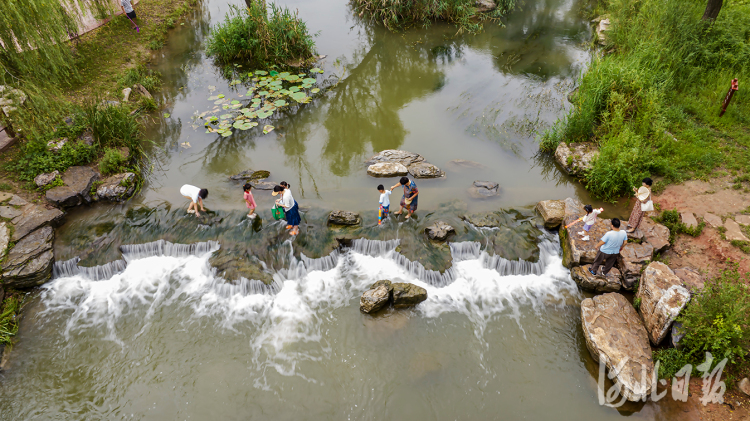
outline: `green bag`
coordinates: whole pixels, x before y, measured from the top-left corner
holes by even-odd
[[[279,205],[275,205],[272,209],[272,215],[275,220],[285,219],[285,213],[283,208],[278,206]]]

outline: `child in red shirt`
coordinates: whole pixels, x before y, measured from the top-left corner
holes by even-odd
[[[251,190],[251,186],[248,182],[243,186],[244,192],[243,196],[247,206],[249,210],[248,217],[254,219],[257,215],[255,213],[256,203],[254,199],[253,195],[250,190]]]

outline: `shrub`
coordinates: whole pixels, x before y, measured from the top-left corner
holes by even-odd
[[[662,349],[654,351],[653,356],[654,361],[659,361],[659,368],[658,377],[661,379],[671,378],[686,365],[694,362],[686,352],[673,348],[666,349]]]
[[[119,151],[115,149],[107,148],[102,158],[99,163],[99,170],[102,175],[106,175],[116,173],[122,171],[126,163],[126,159],[124,155]]]
[[[697,227],[691,227],[681,222],[680,212],[675,209],[671,210],[664,210],[655,220],[669,228],[670,232],[669,240],[672,245],[677,234],[682,233],[695,237],[699,236],[705,227],[705,221],[701,220]]]
[[[149,91],[152,92],[161,86],[161,73],[147,69],[142,65],[137,66],[126,70],[119,80],[119,84],[121,88],[127,87],[131,87],[136,84],[140,84]]]
[[[228,63],[236,60],[248,62],[262,66],[280,64],[299,59],[305,60],[313,56],[314,50],[314,43],[303,21],[294,13],[290,12],[288,8],[281,8],[272,3],[270,14],[265,5],[265,1],[255,0],[246,9],[232,6],[224,21],[211,30],[207,44],[207,53],[221,63]]]

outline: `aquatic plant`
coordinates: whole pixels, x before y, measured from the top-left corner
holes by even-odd
[[[304,61],[311,58],[314,53],[314,42],[304,22],[298,17],[297,12],[292,12],[287,8],[279,7],[272,3],[270,5],[270,14],[264,0],[248,1],[248,7],[242,9],[232,5],[224,21],[212,29],[207,42],[207,53],[221,63],[228,63],[234,61],[241,61],[263,66],[276,64],[280,65],[299,60]]]

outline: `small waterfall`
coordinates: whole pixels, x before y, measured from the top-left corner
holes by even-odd
[[[90,267],[78,266],[80,260],[77,256],[69,260],[55,263],[53,267],[53,279],[64,277],[79,276],[89,280],[96,281],[109,279],[125,270],[127,264],[125,260],[118,260],[102,265]]]
[[[219,296],[223,298],[229,298],[236,295],[244,296],[253,295],[274,295],[280,292],[283,287],[282,283],[276,280],[273,281],[270,285],[258,280],[251,280],[243,277],[234,283],[219,281],[213,283],[212,288],[216,293]]]
[[[220,245],[217,241],[210,241],[191,244],[177,244],[162,240],[142,244],[126,245],[120,246],[120,250],[123,254],[123,258],[127,261],[155,256],[183,257],[193,255],[201,255],[215,251],[219,249]]]
[[[454,262],[458,262],[468,260],[475,260],[480,258],[482,251],[480,242],[472,242],[469,241],[465,242],[459,242],[449,243],[452,259]]]
[[[560,246],[542,237],[539,245],[540,251],[540,255],[537,262],[533,262],[522,260],[509,260],[497,255],[489,255],[483,252],[480,258],[484,267],[495,270],[503,276],[514,275],[528,275],[530,274],[539,275],[543,274],[551,257],[559,255],[559,247]]]
[[[351,250],[357,253],[367,255],[373,257],[383,256],[395,250],[401,242],[397,239],[384,241],[378,240],[371,240],[362,238],[353,240]]]
[[[81,259],[77,257],[64,261],[56,261],[53,266],[52,275],[52,279],[64,277],[69,277],[78,275],[80,271],[77,264]]]

